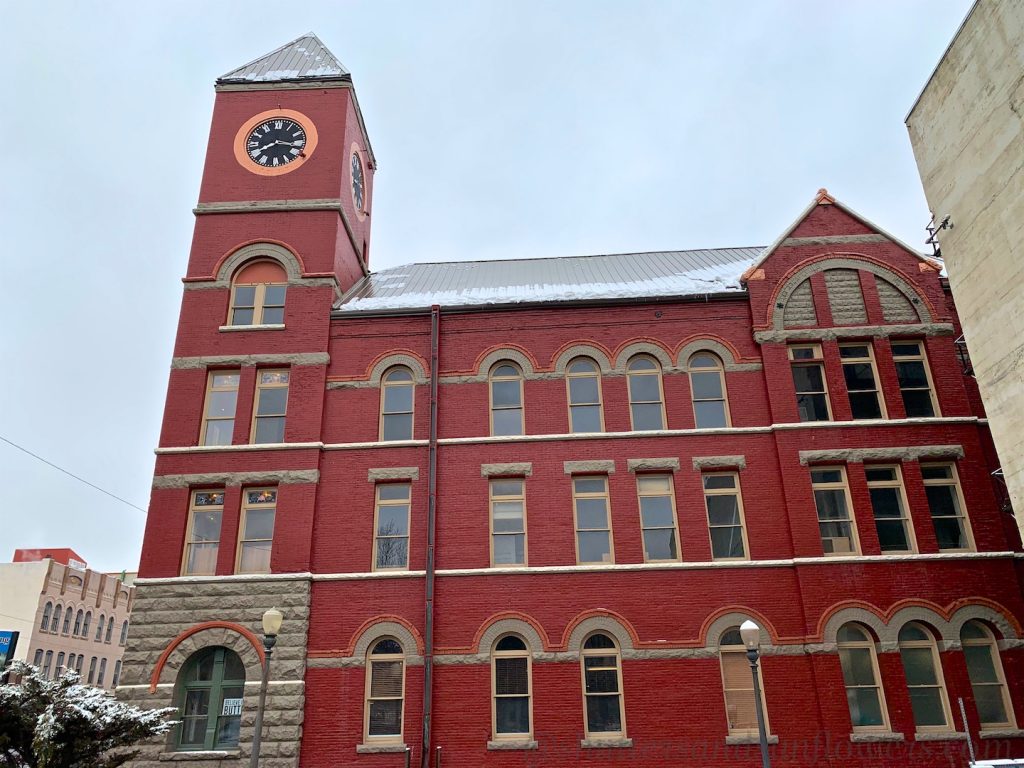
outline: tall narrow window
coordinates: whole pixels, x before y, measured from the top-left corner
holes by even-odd
[[[44,606],[42,617],[40,624],[40,631],[48,631],[53,611],[53,603],[49,601]]]
[[[908,623],[899,632],[899,649],[909,691],[915,725],[920,731],[948,730],[951,719],[948,699],[937,650],[933,636],[924,626],[916,623]]]
[[[43,653],[44,653],[42,649],[37,649],[35,652],[33,662],[33,666],[41,667],[43,660]]]
[[[489,381],[491,420],[491,434],[497,436],[520,435],[524,434],[522,374],[518,367],[510,363],[499,363],[490,370]]]
[[[98,661],[97,657],[93,656],[90,660],[88,671],[87,684],[93,684],[95,679],[96,666]]]
[[[215,575],[218,555],[224,499],[224,493],[220,491],[195,491],[192,495],[185,551],[183,561],[183,575]],[[100,621],[100,631],[102,631],[103,617]]]
[[[286,414],[290,374],[288,370],[261,370],[257,372],[257,383],[252,430],[252,442],[257,444],[284,443]]]
[[[116,688],[119,684],[121,672],[122,664],[122,660],[118,660],[115,662],[111,685],[112,688]]]
[[[707,473],[703,475],[702,480],[710,534],[713,560],[747,559],[747,548],[742,504],[737,473]]]
[[[72,607],[68,606],[66,609],[62,626],[61,631],[63,635],[67,635],[70,633],[73,619],[74,611]]]
[[[892,341],[892,352],[902,397],[907,417],[935,417],[939,412],[938,404],[935,398],[927,358],[921,341]]]
[[[408,568],[408,552],[411,485],[402,483],[388,483],[376,485],[374,560],[374,570],[402,570]]]
[[[861,626],[849,622],[840,628],[837,636],[839,657],[843,675],[848,706],[854,731],[884,731],[889,729],[883,689],[881,685],[874,640]]]
[[[271,573],[271,554],[276,513],[277,489],[244,489],[244,502],[242,507],[241,532],[238,545],[236,572],[241,573]]]
[[[387,441],[413,439],[414,413],[414,378],[411,371],[403,366],[389,369],[382,378],[380,440]]]
[[[119,645],[124,646],[126,645],[127,636],[129,624],[128,620],[125,620],[122,624],[120,632]]]
[[[661,368],[654,358],[644,355],[640,355],[630,359],[627,365],[627,372],[632,430],[659,430],[665,428],[665,418],[662,389]]]
[[[675,502],[672,475],[668,474],[646,475],[637,475],[637,485],[645,561],[674,561],[679,559],[679,551]]]
[[[267,261],[258,261],[248,265],[236,274],[233,283],[231,302],[230,325],[235,326],[266,325],[278,325],[284,323],[284,311],[287,276],[279,264]]]
[[[911,552],[915,550],[911,522],[908,514],[901,473],[899,466],[870,466],[865,466],[865,471],[880,548],[883,553]]]
[[[831,413],[825,377],[821,346],[816,343],[806,345],[791,345],[788,350],[790,359],[799,416],[802,422],[831,420]]]
[[[857,343],[839,345],[839,351],[853,419],[877,419],[886,417],[884,401],[879,390],[877,373],[871,343]]]
[[[526,519],[524,481],[520,479],[498,479],[490,481],[490,510],[492,543],[491,562],[493,566],[526,565]]]
[[[109,644],[112,640],[112,635],[115,623],[115,617],[111,616],[108,621],[107,628],[105,635],[104,642]]]
[[[738,736],[758,735],[758,729],[752,672],[738,627],[733,627],[723,633],[719,642],[719,651],[729,735]],[[764,705],[763,690],[763,677],[761,681],[762,701],[762,710],[764,714],[766,731],[769,731],[767,709]],[[763,659],[758,668],[758,674],[762,675]]]
[[[847,485],[845,469],[841,467],[811,470],[811,479],[824,555],[840,555],[855,554],[859,552],[857,538],[855,533],[851,502]]]
[[[77,636],[81,634],[82,630],[82,625],[84,617],[84,611],[81,609],[79,609],[76,614],[75,618],[74,627],[72,632],[73,636]]]
[[[240,374],[227,372],[210,372],[208,378],[200,445],[213,446],[230,445],[232,440]]]
[[[977,710],[982,729],[1015,727],[1009,695],[996,641],[990,629],[978,621],[968,621],[961,630],[961,638],[963,650]]]
[[[596,363],[588,358],[576,358],[570,362],[566,369],[566,380],[570,427],[571,433],[603,432],[603,424],[600,371]]]
[[[56,660],[55,672],[55,676],[61,676],[65,670],[64,667],[65,657],[66,655],[63,651],[58,653]]]
[[[692,356],[689,361],[689,373],[696,428],[714,428],[731,426],[725,385],[724,368],[720,359],[714,355],[702,352]]]
[[[404,654],[401,645],[394,639],[388,638],[376,642],[368,656],[366,679],[366,715],[365,736],[367,741],[401,741],[403,726],[404,674]]]
[[[178,676],[180,723],[178,727],[178,749],[185,751],[237,748],[244,695],[245,669],[238,655],[227,648],[215,646],[196,651],[187,661]]]
[[[77,656],[75,668],[77,673],[81,674],[84,661],[84,654],[80,654]]]
[[[50,633],[57,633],[60,627],[60,623],[63,617],[63,607],[59,602],[54,611],[53,617],[51,621],[50,628]]]
[[[47,650],[45,654],[42,671],[43,675],[48,680],[51,676],[53,660],[53,650]]]
[[[614,552],[612,541],[607,478],[602,476],[573,477],[573,495],[575,519],[578,563],[614,563]]]
[[[506,635],[497,641],[492,652],[493,732],[495,740],[528,738],[531,733],[532,711],[531,690],[531,659],[529,651],[523,639],[514,635]]]
[[[102,658],[100,661],[99,668],[96,681],[97,686],[104,687],[104,681],[106,672],[107,662],[107,658]]]
[[[90,629],[91,621],[92,616],[91,611],[87,611],[84,618],[81,636],[87,638],[88,638]]]
[[[97,643],[102,641],[105,625],[106,618],[104,614],[101,614],[99,618],[95,640]]]
[[[583,644],[582,661],[583,688],[585,704],[585,736],[590,739],[625,737],[625,729],[622,696],[621,662],[618,645],[610,636],[603,633],[597,633],[589,636]]]
[[[67,662],[66,671],[74,671],[75,667],[76,655],[73,653],[68,655]]]
[[[969,550],[973,548],[970,526],[966,516],[955,465],[949,463],[942,464],[921,464],[921,471],[939,550]]]

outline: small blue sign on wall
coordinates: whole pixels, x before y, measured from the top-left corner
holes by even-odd
[[[9,660],[12,659],[16,648],[19,635],[18,631],[0,631],[0,672],[7,666]]]

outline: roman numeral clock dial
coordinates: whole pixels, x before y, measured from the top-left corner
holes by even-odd
[[[302,166],[316,147],[316,131],[311,120],[300,113],[290,110],[274,110],[253,116],[240,128],[235,138],[234,153],[239,163],[249,171],[258,175],[271,176],[283,174]]]

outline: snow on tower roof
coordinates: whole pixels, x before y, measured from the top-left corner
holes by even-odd
[[[217,79],[216,84],[296,81],[307,80],[351,80],[350,73],[319,39],[314,33],[310,32],[288,43],[273,51],[231,71]]]

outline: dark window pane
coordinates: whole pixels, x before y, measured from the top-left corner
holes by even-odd
[[[262,323],[267,325],[274,324],[284,324],[284,307],[265,307],[262,314]]]
[[[711,528],[712,553],[714,558],[740,558],[745,557],[745,552],[741,527],[737,526]]]
[[[816,394],[812,395],[797,395],[797,404],[800,420],[805,422],[814,421],[825,421],[829,420],[829,416],[827,402],[827,398],[825,394]]]
[[[797,392],[820,392],[825,389],[824,385],[822,369],[820,365],[800,365],[792,367],[792,373],[795,387]]]
[[[257,412],[257,416],[268,415],[276,415],[285,413],[286,409],[288,394],[288,387],[275,387],[260,390],[258,407]]]
[[[957,516],[959,513],[959,506],[954,487],[949,485],[937,486],[933,485],[924,487],[932,516]]]
[[[910,549],[905,526],[902,520],[876,519],[876,526],[881,552],[907,551]]]
[[[501,658],[495,659],[494,680],[496,694],[515,694],[526,695],[528,691],[528,660],[524,657],[519,658]]]
[[[847,695],[853,727],[868,727],[885,725],[877,690],[873,688],[853,688],[847,690]]]
[[[819,520],[826,520],[847,519],[848,515],[846,506],[845,493],[841,490],[814,490],[814,494]]]
[[[717,399],[723,397],[723,392],[721,376],[718,372],[691,372],[690,376],[693,398],[698,400],[705,399]]]
[[[372,736],[401,735],[402,700],[386,700],[384,701],[371,701],[368,722],[368,734]]]
[[[591,406],[572,406],[570,410],[571,412],[571,431],[575,433],[592,432],[601,432],[600,406],[593,405]]]
[[[646,556],[648,560],[673,560],[677,558],[674,528],[647,530],[643,532],[643,537]]]
[[[256,285],[242,285],[235,288],[235,305],[242,307],[252,307],[255,301]]]
[[[631,401],[636,402],[660,402],[661,398],[660,394],[659,377],[655,375],[631,375],[629,378],[629,389]]]
[[[579,558],[581,563],[594,562],[611,562],[609,533],[605,531],[586,532],[581,530],[578,534]]]
[[[875,381],[872,366],[868,363],[847,363],[843,365],[844,378],[848,389],[852,391],[871,390],[875,389]]]
[[[287,285],[265,285],[264,305],[284,305]]]
[[[413,410],[413,394],[414,388],[411,386],[398,386],[393,385],[384,387],[384,405],[383,409],[385,413],[407,412]]]
[[[635,404],[631,405],[633,425],[633,430],[659,430],[664,428],[662,413],[662,409],[660,403],[655,403],[651,404]]]
[[[619,696],[587,696],[587,711],[588,731],[597,733],[621,731],[621,717],[619,705]]]
[[[916,688],[910,690],[910,696],[915,725],[920,726],[946,726],[946,720],[941,700],[941,696],[937,688]]]
[[[529,717],[529,697],[522,697],[498,697],[495,702],[495,726],[498,734],[525,734],[530,732]]]
[[[669,527],[674,525],[674,521],[671,498],[667,496],[645,496],[640,498],[642,526],[646,528],[653,527]]]
[[[378,535],[384,536],[393,535],[398,535],[403,536],[408,534],[408,507],[403,505],[384,505],[379,508],[378,515]]]
[[[255,437],[253,442],[257,444],[276,443],[284,442],[285,417],[262,417],[257,419],[257,425]]]
[[[928,390],[902,390],[902,397],[906,413],[908,417],[931,417],[935,415],[931,398]]]
[[[598,391],[598,379],[595,377],[578,377],[569,379],[570,399],[571,403],[597,403],[599,398]]]
[[[709,522],[711,526],[728,525],[738,525],[740,521],[737,497],[733,495],[710,495],[706,497],[707,502]]]
[[[696,428],[712,428],[727,427],[725,404],[723,401],[694,402],[695,422]]]
[[[383,432],[382,439],[385,441],[398,440],[408,440],[413,438],[413,414],[409,413],[402,413],[400,414],[386,414],[383,418]]]
[[[851,408],[852,417],[855,419],[875,419],[882,418],[882,413],[877,392],[850,392],[849,397]]]
[[[582,529],[608,528],[608,521],[606,500],[602,498],[578,498],[576,501],[577,527]]]
[[[901,388],[928,388],[928,383],[926,370],[923,361],[898,361],[895,363],[899,382]]]
[[[518,435],[523,434],[522,417],[521,409],[505,409],[493,411],[493,434],[497,436]]]
[[[872,686],[876,684],[870,648],[846,648],[840,647],[839,653],[845,684],[849,686]]]
[[[407,560],[408,540],[402,536],[395,538],[382,538],[377,540],[377,568],[402,568],[407,566]]]
[[[968,545],[964,530],[958,518],[934,518],[933,521],[938,546],[940,550],[949,549],[965,549]]]
[[[252,309],[235,309],[232,314],[232,325],[252,325],[254,313]]]
[[[499,380],[492,382],[491,388],[492,394],[492,405],[496,407],[499,406],[517,406],[521,405],[520,392],[520,380]]]

